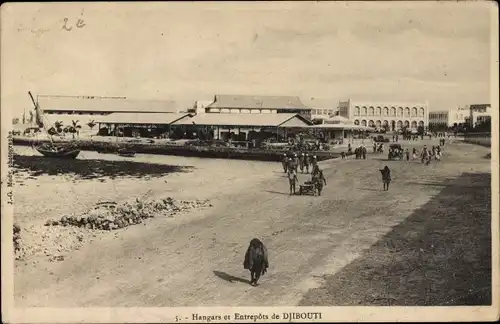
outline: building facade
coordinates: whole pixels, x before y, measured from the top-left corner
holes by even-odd
[[[298,114],[310,120],[311,118],[311,108],[305,106],[297,96],[263,96],[241,95],[215,95],[214,100],[211,104],[205,107],[205,112],[210,113],[260,114],[278,114],[282,113],[293,114]]]
[[[473,127],[477,126],[482,123],[489,120],[491,121],[491,105],[489,104],[471,104],[469,107],[469,126]]]
[[[465,106],[463,107],[458,107],[447,110],[433,111],[429,111],[429,128],[434,129],[440,129],[444,128],[451,127],[455,124],[463,124],[468,123],[470,112],[470,106]]]
[[[379,129],[384,128],[388,131],[396,131],[405,128],[415,129],[420,126],[424,127],[428,125],[429,119],[428,103],[385,102],[355,101],[350,99],[346,101],[340,101],[338,107],[339,115],[354,121],[355,125],[367,126]]]

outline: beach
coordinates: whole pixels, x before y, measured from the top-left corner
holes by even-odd
[[[417,161],[387,161],[387,155],[368,154],[368,160],[336,159],[319,162],[328,182],[321,196],[289,196],[288,182],[279,163],[138,154],[133,158],[83,151],[76,161],[55,162],[42,158],[29,147],[15,147],[15,222],[30,232],[55,230],[43,225],[47,220],[71,213],[84,211],[101,201],[123,202],[140,197],[151,199],[170,197],[180,200],[207,199],[212,207],[197,208],[171,217],[154,217],[141,224],[114,231],[77,230],[82,239],[77,249],[42,252],[15,263],[15,307],[117,307],[315,305],[448,305],[471,304],[491,300],[491,284],[487,281],[491,273],[491,216],[490,159],[485,158],[489,148],[458,142],[444,146],[443,160],[426,166]],[[270,269],[256,288],[248,285],[249,274],[241,266],[247,245],[253,237],[259,237],[270,250]],[[382,191],[379,171],[385,164],[391,168],[393,180],[389,191]],[[435,145],[437,140],[402,143],[403,147]],[[434,265],[432,270],[420,269],[418,260]],[[396,285],[394,277],[400,287],[389,294],[388,285]],[[57,252],[64,257],[61,261],[50,260]],[[299,172],[299,183],[308,180],[308,176]],[[389,264],[393,265],[390,275],[382,269]],[[446,296],[441,294],[449,287],[456,288]],[[455,261],[466,255],[465,265]],[[75,229],[64,227],[67,236]],[[380,284],[370,286],[366,278]]]

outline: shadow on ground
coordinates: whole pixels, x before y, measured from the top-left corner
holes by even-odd
[[[70,160],[66,159],[50,158],[39,156],[31,156],[15,155],[13,160],[15,172],[24,171],[28,171],[32,177],[42,175],[57,175],[70,174],[82,179],[93,179],[105,177],[112,179],[119,177],[125,177],[140,178],[144,176],[157,177],[165,176],[170,173],[181,172],[188,172],[194,167],[146,163],[130,161],[91,160],[78,159]]]
[[[214,274],[218,277],[226,281],[231,283],[236,282],[238,282],[250,284],[250,281],[246,279],[241,278],[230,275],[224,272],[218,271],[213,271]]]
[[[491,305],[491,184],[491,175],[482,173],[478,174],[464,173],[457,179],[445,181],[442,191],[401,223],[371,247],[360,257],[333,275],[323,275],[324,282],[321,287],[310,290],[300,302],[300,306],[321,305],[355,306],[440,306]]]

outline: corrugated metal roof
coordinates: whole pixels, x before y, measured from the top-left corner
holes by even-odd
[[[38,101],[39,105],[42,110],[62,111],[66,110],[75,111],[95,111],[118,112],[178,112],[177,104],[175,101],[163,100],[139,100],[123,98],[104,98],[94,97],[94,99],[75,97],[38,96]]]
[[[182,119],[172,124],[175,125],[207,125],[230,126],[249,126],[272,127],[277,127],[291,119],[296,118],[302,121],[304,127],[308,127],[311,123],[303,117],[297,114],[241,114],[207,113],[197,115],[189,119]]]
[[[167,125],[191,115],[190,114],[184,113],[114,113],[104,116],[95,116],[95,122],[99,123],[122,124],[165,124]]]
[[[269,109],[310,109],[303,104],[298,96],[263,96],[241,95],[215,95],[215,101],[206,108],[233,108],[256,109],[262,109],[260,108]]]

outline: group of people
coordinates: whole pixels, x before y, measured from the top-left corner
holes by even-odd
[[[357,159],[366,159],[367,150],[365,146],[363,145],[361,145],[354,150],[356,160]]]
[[[282,159],[282,165],[284,173],[286,173],[291,169],[295,169],[297,172],[299,168],[302,173],[309,173],[309,166],[313,171],[318,162],[316,155],[312,155],[312,156],[307,153],[302,152],[298,154],[294,153],[287,155],[285,152]]]
[[[434,146],[433,145],[431,149],[429,149],[425,144],[423,150],[422,148],[421,157],[421,163],[425,163],[425,165],[429,165],[431,161],[433,157],[436,161],[440,161],[442,153],[440,145]]]
[[[298,180],[297,173],[299,168],[302,173],[309,173],[309,166],[313,167],[312,168],[311,175],[311,182],[315,187],[318,192],[318,195],[320,195],[324,185],[326,185],[326,180],[321,169],[319,168],[317,158],[314,154],[312,157],[306,153],[300,153],[298,154],[294,153],[289,157],[284,153],[282,164],[284,172],[287,173],[287,177],[289,181],[290,196],[296,194],[296,188]]]

